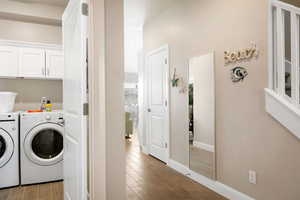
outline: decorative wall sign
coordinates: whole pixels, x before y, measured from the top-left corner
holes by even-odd
[[[247,78],[248,73],[246,69],[242,67],[238,67],[240,66],[233,68],[231,71],[231,78],[233,82],[238,82],[243,81],[246,76]]]
[[[259,54],[259,51],[257,47],[256,48],[256,44],[252,43],[252,47],[242,50],[236,51],[238,52],[233,52],[225,51],[224,54],[225,64],[235,63],[240,61],[252,59],[253,58],[257,58]]]
[[[176,87],[177,89],[179,86],[179,93],[185,93],[186,91],[186,85],[183,78],[178,76],[176,73],[176,69],[175,67],[173,77],[171,81],[172,85],[172,87]]]
[[[172,87],[178,87],[179,79],[179,77],[177,77],[176,70],[176,69],[175,67],[173,77],[171,81],[172,83]]]

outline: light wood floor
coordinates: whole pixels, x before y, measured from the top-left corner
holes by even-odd
[[[146,155],[140,152],[139,146],[135,139],[126,141],[127,160],[127,199],[130,200],[225,200],[227,199],[219,195],[207,188],[178,173],[161,162],[156,159]]]
[[[199,184],[180,174],[168,167],[163,163],[149,156],[147,156],[141,153],[137,142],[130,140],[126,140],[126,149],[127,153],[126,157],[127,163],[127,200],[226,200],[225,198],[217,194],[205,187]],[[63,200],[63,185],[61,181],[57,183],[53,183],[29,186],[0,190],[0,200]]]
[[[52,183],[36,185],[20,187],[12,188],[8,189],[0,190],[0,200],[63,200],[63,183],[61,182],[54,182],[56,183]]]

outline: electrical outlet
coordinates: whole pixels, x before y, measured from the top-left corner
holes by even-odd
[[[258,183],[257,182],[257,176],[255,171],[251,170],[249,170],[249,183],[254,184]]]

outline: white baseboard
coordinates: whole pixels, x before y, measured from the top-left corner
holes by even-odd
[[[143,153],[147,155],[149,155],[149,153],[147,147],[142,145],[143,146],[140,146],[142,150]]]
[[[207,144],[196,141],[193,141],[193,144],[194,146],[210,152],[214,152],[214,146],[212,145]]]
[[[169,167],[186,176],[188,173],[189,175],[189,168],[182,164],[178,162],[171,159],[169,159],[167,163]]]
[[[216,186],[218,193],[228,198],[228,199],[235,200],[255,200],[255,199],[249,196],[234,189],[230,187],[219,182],[216,182]]]
[[[168,166],[172,168],[182,174],[203,185],[217,193],[231,200],[255,200],[255,199],[246,195],[232,188],[217,181],[212,180],[195,172],[192,171],[187,167],[176,161],[170,159],[168,163]]]

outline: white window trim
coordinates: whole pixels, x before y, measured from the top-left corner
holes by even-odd
[[[300,139],[300,96],[299,92],[300,82],[300,72],[299,74],[300,67],[299,48],[300,32],[299,28],[300,12],[300,8],[291,5],[278,0],[269,0],[269,67],[269,76],[268,89],[265,90],[266,98],[266,111],[288,129],[297,137]],[[291,82],[292,92],[291,90],[292,98],[285,94],[285,56],[284,47],[285,49],[283,11],[285,10],[289,11],[291,15],[291,69]],[[277,74],[275,77],[274,70],[273,60],[274,48],[274,40],[276,43],[277,53],[276,57],[277,67]],[[276,41],[273,37],[273,8],[276,7]],[[277,82],[277,87],[273,84]],[[278,80],[274,80],[277,76]]]

